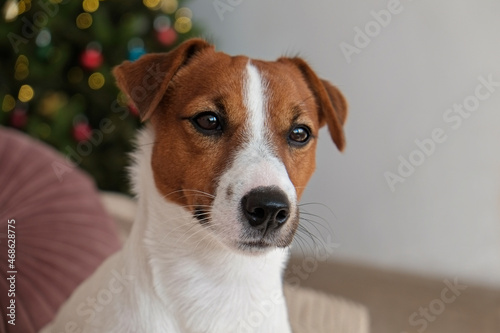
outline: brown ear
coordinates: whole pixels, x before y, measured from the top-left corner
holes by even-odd
[[[346,120],[348,111],[347,101],[339,90],[334,86],[325,80],[321,80],[304,60],[298,57],[290,58],[279,58],[278,62],[290,63],[297,67],[306,81],[309,87],[313,93],[320,112],[319,117],[321,126],[327,123],[331,138],[341,152],[345,147],[345,140],[343,126]]]
[[[171,80],[175,74],[180,68],[188,63],[189,59],[202,50],[208,48],[214,47],[202,39],[190,39],[168,53],[154,53],[145,55],[136,61],[132,62],[126,61],[114,68],[113,73],[116,78],[119,87],[131,100],[139,112],[142,121],[149,119],[157,107],[166,91]]]

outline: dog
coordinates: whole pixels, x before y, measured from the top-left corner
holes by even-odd
[[[82,283],[60,309],[55,319],[40,332],[47,333],[78,332],[217,332],[291,332],[282,286],[283,270],[288,258],[288,250],[299,223],[298,201],[315,168],[315,152],[319,129],[326,124],[333,141],[341,152],[345,145],[343,126],[347,115],[347,101],[336,87],[318,77],[305,61],[297,57],[282,57],[273,62],[250,59],[245,56],[232,56],[216,51],[212,45],[201,39],[190,39],[168,53],[147,54],[134,62],[126,61],[113,70],[118,86],[129,98],[146,124],[138,136],[131,177],[138,202],[138,210],[130,236],[121,250],[106,260],[91,277]],[[264,303],[271,305],[257,326],[248,316]]]

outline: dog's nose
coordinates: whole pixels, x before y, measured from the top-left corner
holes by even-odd
[[[242,198],[241,202],[242,206],[242,210],[249,223],[253,228],[266,231],[268,230],[277,229],[284,225],[288,219],[290,214],[290,205],[286,195],[283,191],[276,187],[259,187],[252,190]]]

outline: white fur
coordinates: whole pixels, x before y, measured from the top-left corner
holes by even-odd
[[[273,185],[279,186],[288,194],[293,210],[297,199],[283,163],[275,156],[265,134],[266,120],[264,88],[256,68],[249,64],[247,68],[247,78],[243,94],[249,114],[247,129],[249,139],[220,180],[212,210],[213,229],[202,226],[187,210],[166,200],[158,191],[154,183],[151,162],[153,131],[149,126],[138,135],[138,150],[134,153],[135,163],[131,173],[138,199],[138,211],[131,234],[123,249],[106,260],[93,275],[77,288],[68,301],[63,305],[54,321],[43,329],[41,333],[84,332],[146,332],[150,333],[205,332],[221,333],[250,332],[291,333],[282,288],[282,273],[288,254],[288,249],[274,249],[254,255],[246,254],[228,247],[222,239],[235,240],[241,231],[237,210],[241,196],[253,187]],[[232,200],[225,200],[225,191],[231,185],[234,193]]]
[[[252,189],[263,186],[276,186],[280,188],[287,194],[291,209],[290,216],[294,217],[297,213],[296,205],[297,201],[295,189],[288,176],[285,166],[274,154],[272,144],[270,143],[267,123],[266,98],[264,92],[265,84],[262,80],[256,67],[249,62],[246,67],[246,77],[243,94],[248,115],[245,130],[246,142],[236,155],[230,168],[220,177],[212,210],[213,229],[216,233],[223,234],[221,241],[235,248],[243,232],[244,224],[239,221],[241,198]],[[228,198],[225,194],[230,187],[234,195]]]

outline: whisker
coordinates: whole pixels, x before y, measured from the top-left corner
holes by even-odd
[[[325,232],[329,234],[334,234],[334,231],[332,230],[330,225],[326,223],[324,224],[302,216],[300,219],[301,221],[305,221],[310,227],[314,228],[318,235],[319,234],[320,235],[324,233]],[[318,227],[321,227],[323,231],[322,233]]]
[[[306,244],[309,244],[309,248],[313,251],[318,247],[316,241],[317,237],[316,237],[304,226],[300,226],[299,230],[298,228],[299,233],[301,232],[310,239],[312,240],[313,246],[309,243],[306,242]]]
[[[321,243],[322,243],[322,240],[317,236],[312,233],[304,226],[301,227],[304,229],[300,229],[303,231],[307,233],[307,234],[313,242],[314,246],[314,249],[311,250],[318,249],[318,243],[317,245],[316,240]]]
[[[308,206],[317,205],[327,209],[337,220],[337,217],[333,211],[330,207],[324,204],[317,202],[309,202],[311,203],[306,203],[298,204],[298,207],[301,208],[305,206]]]

